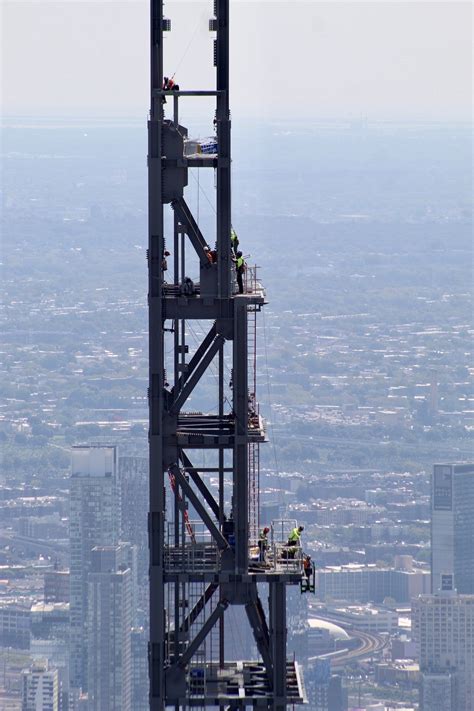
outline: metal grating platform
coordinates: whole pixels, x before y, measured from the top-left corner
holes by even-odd
[[[221,704],[229,704],[233,709],[249,707],[260,708],[268,708],[269,702],[276,699],[268,684],[268,679],[264,665],[258,662],[245,661],[226,662],[222,668],[215,664],[197,665],[190,665],[189,672],[189,695],[185,699],[177,698],[168,700],[173,703],[182,704],[186,703],[190,706],[217,706]],[[298,663],[288,660],[286,666],[286,704],[302,704],[307,703],[302,677]]]
[[[178,418],[176,435],[180,446],[196,449],[214,448],[218,446],[226,448],[233,448],[235,441],[235,419],[233,415],[216,416],[199,413],[181,413]],[[248,428],[248,440],[255,442],[265,442],[265,431],[263,419],[260,415],[256,417],[249,417]]]

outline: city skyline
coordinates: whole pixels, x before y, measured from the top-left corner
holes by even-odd
[[[472,166],[471,7],[467,2],[230,1],[230,91],[227,97],[227,0],[170,0],[163,5],[168,22],[150,22],[146,1],[6,0],[2,6],[3,37],[2,152],[2,355],[0,366],[0,708],[15,711],[163,711],[167,701],[177,709],[276,706],[279,711],[307,700],[308,711],[474,711],[474,370],[472,360]],[[164,73],[186,90],[221,87],[211,96],[190,98],[161,83]],[[147,147],[149,29],[155,46]],[[152,9],[160,17],[162,2],[153,0]]]

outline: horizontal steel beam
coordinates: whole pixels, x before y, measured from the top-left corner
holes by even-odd
[[[155,89],[153,92],[153,96],[212,96],[216,96],[224,92],[221,90],[189,90],[191,91],[171,90]]]

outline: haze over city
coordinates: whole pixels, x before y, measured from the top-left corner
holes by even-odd
[[[161,298],[168,315],[164,320],[159,392],[167,408],[179,392],[186,401],[176,425],[179,457],[163,472],[166,502],[158,548],[168,578],[163,584],[166,614],[154,616],[152,635],[164,625],[158,656],[169,703],[182,693],[210,709],[214,692],[230,707],[235,688],[251,709],[255,693],[275,697],[274,626],[287,647],[286,703],[313,711],[473,711],[474,518],[472,310],[472,5],[467,2],[230,2],[230,105],[232,124],[231,222],[238,246],[217,231],[218,190],[222,196],[226,120],[214,123],[216,98],[179,96],[179,146],[187,180],[152,178],[148,203],[149,5],[144,2],[6,2],[2,3],[2,355],[0,369],[0,709],[7,711],[155,711],[161,702],[161,684],[149,687],[150,592],[148,524],[150,402],[156,400],[149,372],[149,312]],[[171,1],[163,6],[172,30],[164,32],[164,76],[172,77],[182,91],[214,88],[212,2]],[[178,662],[219,606],[226,606],[223,626],[215,626],[190,661]],[[171,91],[155,102],[154,119],[169,138],[176,102]],[[148,222],[150,205],[164,212],[164,238],[154,259],[149,258],[156,230]],[[192,388],[198,350],[210,329],[216,350]],[[245,421],[246,461],[238,460],[232,438]],[[223,297],[220,266],[227,249],[230,293]],[[286,607],[275,617],[277,582],[285,582]],[[228,572],[245,571],[249,582],[230,590]],[[239,337],[233,320],[244,301],[247,327]],[[157,154],[163,177],[176,169],[169,154]],[[216,292],[230,310],[214,325]],[[148,267],[161,288],[149,300]],[[218,667],[222,676],[218,693],[213,675]],[[212,576],[220,597],[205,586]],[[242,496],[242,470],[249,486]]]

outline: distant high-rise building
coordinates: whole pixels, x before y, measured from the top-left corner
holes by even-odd
[[[435,593],[442,588],[442,576],[454,576],[454,586],[459,594],[474,594],[474,463],[461,463],[459,464],[438,464],[434,466],[432,478],[431,513],[431,565],[432,569],[431,584],[431,592]]]
[[[0,638],[2,646],[9,646],[21,649],[28,649],[30,645],[31,629],[31,613],[30,609],[14,602],[0,602]]]
[[[47,658],[48,664],[56,668],[58,672],[59,690],[59,711],[73,711],[73,707],[69,702],[69,644],[67,641],[53,637],[48,639],[31,639],[30,654],[33,661],[41,661]]]
[[[21,679],[22,699],[22,711],[59,711],[59,690],[58,671],[54,668],[48,668],[48,662],[45,660],[35,662],[28,670],[23,670]]]
[[[91,569],[91,552],[96,545],[111,546],[117,545],[120,527],[120,504],[117,474],[117,454],[115,446],[82,446],[73,448],[70,485],[70,608],[71,626],[70,683],[72,688],[87,690],[87,629],[88,597],[88,576]]]
[[[421,711],[450,711],[474,711],[474,595],[461,595],[449,590],[449,581],[444,579],[445,592],[434,595],[424,595],[412,601],[412,613],[413,635],[417,645],[422,680],[420,691]],[[432,698],[452,699],[451,706],[432,705]]]
[[[452,674],[448,672],[442,673],[434,673],[426,672],[421,674],[420,701],[420,708],[424,711],[456,711],[453,705],[454,699],[454,678]]]
[[[133,711],[148,711],[149,707],[149,701],[148,697],[149,693],[148,666],[147,654],[148,642],[148,636],[143,628],[133,628],[131,636],[132,664],[132,707]]]
[[[92,550],[91,567],[88,578],[88,681],[89,711],[132,711],[132,668],[131,645],[132,610],[132,590],[131,571],[126,565],[127,552],[123,546],[97,546]]]
[[[121,551],[122,561],[121,565],[129,569],[130,573],[131,598],[132,602],[132,621],[131,626],[137,626],[139,622],[138,610],[139,604],[138,565],[138,550],[136,545],[133,545],[129,542],[120,541],[119,544]]]
[[[148,585],[148,532],[147,525],[148,503],[148,458],[142,457],[128,457],[119,457],[119,476],[121,496],[121,540],[128,541],[137,547],[138,555],[137,567],[138,583]]]
[[[347,690],[342,684],[342,679],[340,675],[331,674],[330,662],[329,659],[316,659],[310,663],[305,674],[305,680],[307,684],[310,703],[310,708],[314,711],[347,711],[348,707],[348,699]]]

